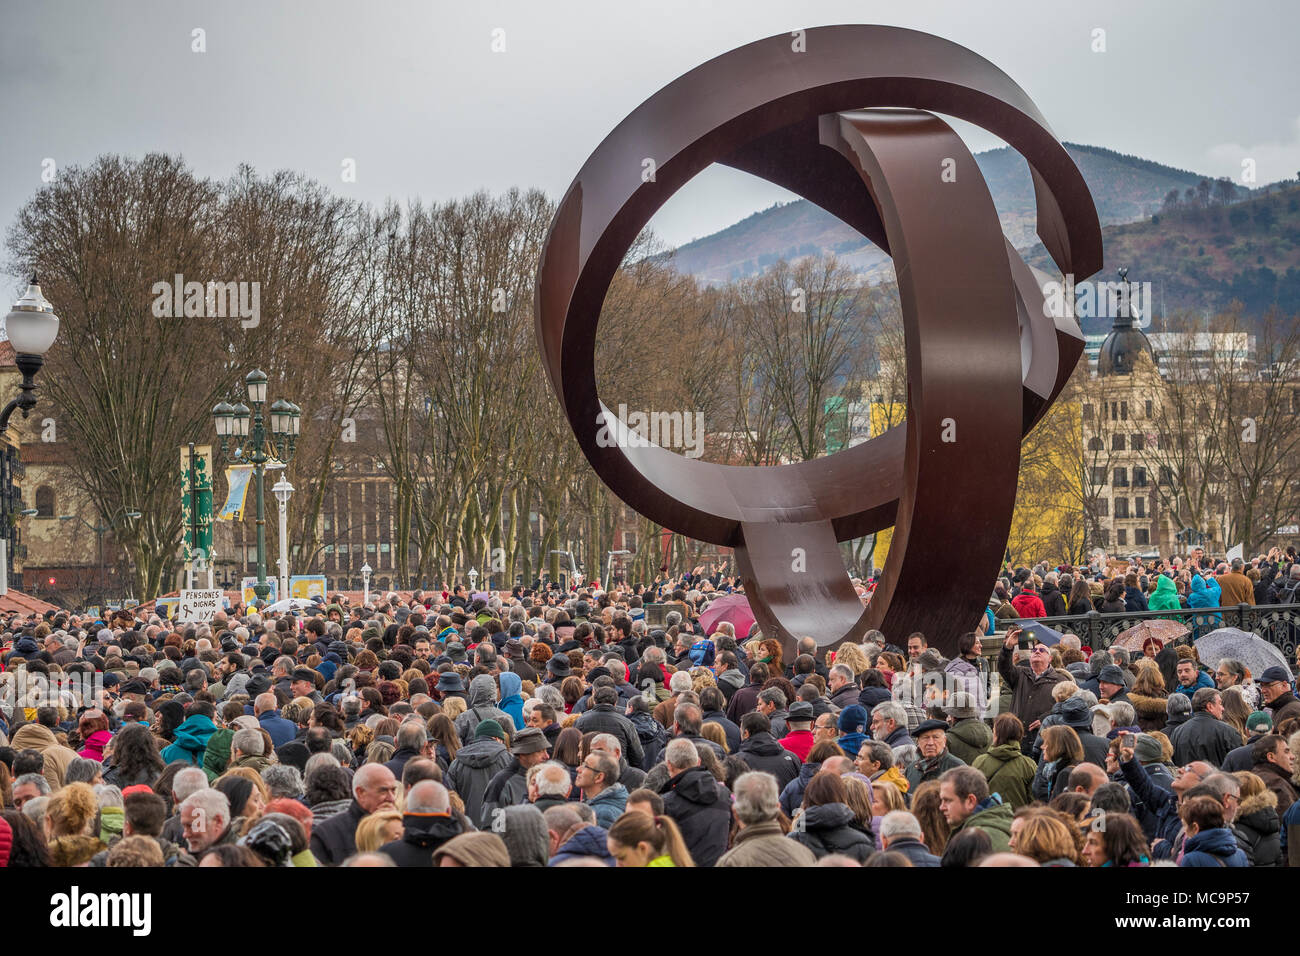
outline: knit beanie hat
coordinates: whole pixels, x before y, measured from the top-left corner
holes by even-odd
[[[456,836],[442,845],[433,855],[434,867],[441,866],[441,857],[448,856],[467,867],[496,867],[507,868],[511,866],[511,858],[505,842],[495,833],[473,832]]]
[[[504,741],[505,735],[500,723],[492,719],[487,719],[482,721],[476,726],[474,735],[475,739],[489,737],[493,737]]]
[[[511,867],[546,867],[549,853],[549,834],[543,813],[533,804],[505,807],[499,836],[503,839],[509,854]]]

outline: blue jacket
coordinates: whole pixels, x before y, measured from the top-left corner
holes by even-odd
[[[1183,686],[1179,684],[1175,687],[1174,692],[1184,694],[1189,697],[1193,696],[1196,691],[1204,687],[1215,687],[1214,681],[1206,671],[1199,671],[1195,683],[1189,688]]]
[[[166,763],[178,760],[184,760],[196,766],[202,766],[208,740],[217,730],[212,720],[204,715],[196,714],[185,719],[174,731],[174,743],[163,749],[161,756]]]
[[[821,768],[821,763],[805,762],[800,767],[799,775],[785,786],[780,795],[780,805],[783,812],[789,817],[793,818],[795,810],[801,807],[805,789],[811,780]]]
[[[598,826],[608,829],[625,811],[628,795],[628,791],[622,783],[616,783],[595,796],[584,800],[593,810]]]
[[[588,826],[581,829],[557,849],[556,854],[548,861],[547,866],[553,867],[572,858],[588,856],[597,858],[608,866],[613,866],[615,862],[608,849],[607,842],[607,830],[598,826]]]
[[[862,746],[868,739],[865,734],[855,732],[841,735],[836,742],[846,753],[854,757],[857,756]]]
[[[1212,577],[1208,582],[1198,575],[1193,575],[1188,600],[1188,607],[1192,609],[1215,608],[1220,607],[1221,587]],[[1198,615],[1193,618],[1194,634],[1198,637],[1208,625],[1219,627],[1222,623],[1222,614],[1211,614],[1207,615]]]
[[[1125,602],[1125,610],[1130,612],[1143,611],[1148,610],[1148,600],[1146,596],[1137,585],[1126,587],[1124,596]]]
[[[1173,792],[1156,785],[1138,760],[1120,763],[1121,771],[1130,788],[1141,802],[1141,808],[1134,804],[1134,810],[1143,826],[1144,832],[1152,833],[1153,858],[1170,858],[1172,847],[1182,830],[1182,824],[1178,814],[1176,797]],[[1151,830],[1146,827],[1149,822]]]
[[[1228,828],[1214,828],[1205,830],[1186,840],[1181,867],[1247,867],[1249,863],[1245,852],[1238,847],[1235,838]]]
[[[513,721],[516,729],[521,729],[525,726],[523,715],[523,697],[521,693],[522,683],[521,678],[513,672],[501,672],[499,680],[500,684],[501,696],[498,707],[509,715]]]
[[[273,747],[277,748],[295,739],[297,735],[297,726],[292,722],[283,718],[278,710],[264,712],[258,718],[259,724],[270,735]]]
[[[1288,845],[1288,826],[1300,824],[1300,801],[1295,801],[1282,817],[1280,832],[1280,843],[1284,866],[1286,864]]]

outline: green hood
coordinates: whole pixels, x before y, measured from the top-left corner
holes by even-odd
[[[120,807],[103,807],[100,811],[100,830],[99,837],[102,842],[109,844],[113,837],[122,834],[124,825],[124,809]]]
[[[993,852],[1003,852],[1009,850],[1011,823],[1014,817],[1014,812],[1010,805],[1002,803],[998,795],[994,794],[984,803],[983,808],[970,815],[954,833],[964,829],[977,828],[985,831],[991,839]]]
[[[1023,755],[1020,745],[1014,742],[1010,742],[1005,744],[990,747],[987,751],[987,755],[1000,763],[1006,763],[1012,761],[1017,757]]]
[[[955,737],[975,751],[984,751],[991,743],[993,738],[992,731],[982,720],[974,719],[960,720],[946,731],[949,738]]]
[[[227,728],[215,731],[209,739],[203,762],[203,768],[211,783],[228,768],[234,731]]]

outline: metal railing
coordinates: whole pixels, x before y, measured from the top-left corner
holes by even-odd
[[[1190,631],[1193,639],[1222,627],[1232,627],[1259,635],[1274,644],[1289,661],[1294,661],[1297,643],[1300,638],[1300,604],[1280,605],[1254,605],[1241,604],[1230,607],[1109,613],[1090,612],[1086,615],[998,620],[999,631],[1005,632],[1006,628],[1036,621],[1054,630],[1076,635],[1095,651],[1107,649],[1119,634],[1145,620],[1167,619],[1182,622]]]

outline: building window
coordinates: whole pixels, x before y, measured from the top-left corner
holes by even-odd
[[[1112,440],[1111,445],[1112,451],[1125,451],[1125,435],[1118,433],[1112,435]]]
[[[1123,529],[1119,529],[1117,532],[1117,544],[1122,547],[1127,545],[1127,532]]]
[[[1142,497],[1137,497],[1134,502],[1135,508],[1135,516],[1139,518],[1146,518],[1146,500]]]
[[[1130,436],[1130,448],[1135,451],[1142,450],[1145,444],[1143,435],[1139,433],[1135,433]]]
[[[1114,500],[1115,507],[1114,511],[1116,519],[1125,519],[1129,517],[1129,499],[1120,497]]]
[[[1094,437],[1089,439],[1088,446],[1089,451],[1104,451],[1104,441],[1099,437]]]
[[[1149,533],[1148,529],[1135,529],[1135,544],[1140,545],[1149,545]]]
[[[1101,497],[1097,502],[1097,514],[1103,517],[1108,516],[1109,510],[1109,500]]]
[[[1082,412],[1084,421],[1091,421],[1093,418],[1095,413],[1094,406],[1089,403],[1084,403]]]
[[[1149,419],[1153,417],[1153,401],[1148,398],[1145,402],[1145,417]]]
[[[1160,466],[1159,471],[1159,483],[1163,485],[1173,485],[1173,474],[1170,466]]]
[[[1117,487],[1127,487],[1129,483],[1126,468],[1115,468],[1113,475],[1113,484]]]
[[[1145,467],[1135,467],[1133,470],[1133,485],[1140,488],[1147,486],[1147,473]]]
[[[38,517],[51,518],[55,516],[55,499],[54,490],[48,486],[41,486],[36,489],[35,496],[35,506]]]
[[[1106,469],[1103,467],[1093,467],[1091,470],[1091,482],[1093,486],[1104,486],[1106,483]]]

